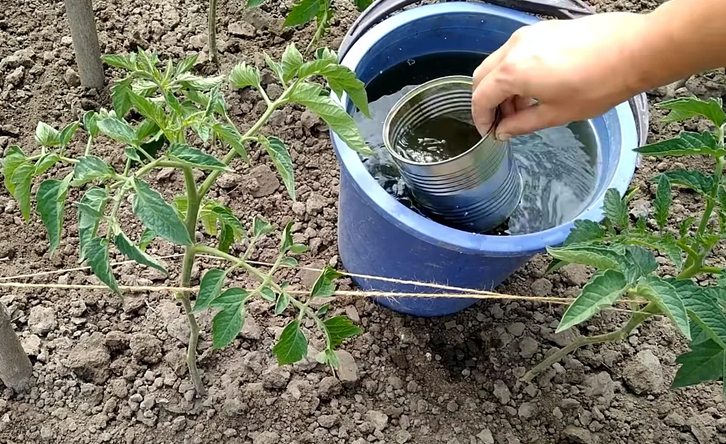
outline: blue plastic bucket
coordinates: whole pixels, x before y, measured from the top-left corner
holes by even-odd
[[[537,253],[543,252],[547,246],[560,245],[570,232],[574,221],[543,231],[524,235],[494,236],[475,234],[447,227],[424,217],[404,206],[382,188],[368,172],[358,155],[335,134],[331,132],[332,141],[341,166],[338,231],[339,254],[344,267],[351,273],[449,285],[475,289],[492,289],[501,283]],[[510,9],[479,3],[450,2],[412,8],[389,17],[365,32],[346,52],[341,63],[353,70],[366,85],[379,74],[409,59],[444,52],[474,52],[486,55],[500,47],[518,28],[539,21],[536,17]],[[600,143],[598,180],[592,201],[576,219],[603,220],[602,206],[606,189],[614,187],[624,194],[636,169],[637,155],[633,150],[639,143],[635,117],[628,103],[623,103],[591,122]],[[405,298],[377,298],[378,303],[399,312],[419,316],[442,316],[458,312],[474,304],[477,299],[451,298]],[[355,277],[354,282],[362,289],[378,291],[432,293],[432,288]],[[335,99],[351,114],[355,109],[345,94]]]

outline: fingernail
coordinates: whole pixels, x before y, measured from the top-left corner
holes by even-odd
[[[509,134],[499,133],[496,136],[498,140],[503,141],[507,141],[509,140],[511,136]]]

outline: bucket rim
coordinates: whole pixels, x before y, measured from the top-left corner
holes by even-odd
[[[604,219],[603,203],[607,189],[616,188],[622,196],[627,191],[635,171],[638,156],[634,149],[639,146],[635,118],[628,102],[622,102],[611,109],[617,116],[622,144],[616,164],[609,176],[609,183],[592,196],[590,204],[571,220],[546,230],[527,234],[500,236],[471,233],[446,226],[420,215],[399,202],[379,185],[365,167],[357,153],[345,144],[341,138],[331,130],[331,139],[340,162],[352,179],[351,184],[361,193],[370,199],[375,210],[396,227],[424,241],[466,254],[501,256],[509,257],[531,255],[545,251],[546,247],[561,245],[569,234],[576,220],[584,219],[599,222]],[[508,19],[522,26],[530,25],[543,20],[535,16],[511,9],[489,4],[474,2],[453,1],[442,3],[424,5],[403,11],[385,19],[373,27],[354,43],[340,63],[355,72],[359,64],[370,49],[392,31],[414,21],[445,13],[478,14]],[[347,112],[349,99],[346,93],[339,95],[332,93],[331,98]]]

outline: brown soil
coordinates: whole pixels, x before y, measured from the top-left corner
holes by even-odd
[[[31,355],[34,367],[32,392],[15,396],[7,389],[0,393],[0,443],[128,443],[461,443],[726,443],[726,408],[718,383],[670,392],[667,387],[677,368],[674,358],[686,347],[666,320],[649,321],[624,342],[584,349],[556,365],[533,385],[523,385],[517,379],[556,347],[562,347],[575,333],[553,335],[562,308],[520,302],[482,303],[446,319],[420,319],[400,315],[366,301],[337,301],[334,308],[352,315],[366,332],[343,345],[350,358],[345,385],[314,361],[278,368],[270,348],[287,319],[271,314],[266,304],[251,303],[251,319],[230,349],[203,357],[201,367],[210,393],[206,399],[196,399],[182,360],[186,333],[179,306],[165,293],[143,293],[121,300],[99,291],[5,290],[0,299],[9,309],[15,328]],[[63,5],[61,1],[13,0],[0,9],[0,150],[16,143],[32,151],[34,127],[39,119],[58,126],[77,119],[84,110],[110,106],[108,91],[85,91],[76,85],[77,77]],[[277,111],[265,131],[282,137],[291,148],[302,206],[295,207],[270,171],[259,165],[273,166],[266,155],[254,154],[251,166],[234,164],[238,174],[226,177],[225,188],[214,189],[211,195],[229,204],[247,223],[258,214],[280,225],[295,218],[295,237],[314,246],[300,261],[306,265],[337,264],[336,228],[338,169],[325,126],[295,107]],[[191,0],[97,0],[95,6],[103,52],[116,54],[144,46],[177,58],[205,49],[206,6]],[[263,68],[262,51],[278,56],[291,39],[304,46],[312,30],[280,30],[291,1],[245,14],[242,1],[220,2],[219,21],[222,72],[242,60]],[[59,253],[49,258],[47,238],[37,217],[27,226],[5,190],[0,193],[0,255],[0,276],[75,267],[77,263],[77,227],[71,210]],[[546,258],[537,256],[499,288],[506,293],[574,296],[591,271],[574,265],[545,278]],[[691,80],[677,95],[726,96],[726,80],[722,69]],[[260,115],[259,97],[233,92],[229,98],[235,119],[244,129]],[[168,279],[142,268],[123,266],[116,270],[123,284],[174,284],[176,272]],[[349,2],[342,0],[327,43],[335,48],[356,14]],[[598,10],[648,10],[660,4],[652,0],[602,0]],[[610,311],[581,328],[583,335],[613,330],[623,317]],[[676,163],[644,161],[634,182],[649,194],[648,177]],[[676,196],[674,224],[691,214],[701,204],[689,193]],[[86,271],[33,279],[32,282],[97,283]],[[659,112],[653,109],[651,141],[672,135],[683,127],[658,123]],[[169,197],[181,190],[181,178],[160,176],[154,183]],[[179,249],[157,241],[149,249],[155,256],[176,253]],[[274,255],[277,241],[272,237],[256,257],[267,260]],[[99,148],[100,156],[119,161],[121,152],[112,146]],[[291,276],[293,284],[307,285],[315,276],[302,272]],[[209,319],[205,319],[201,354],[209,349]],[[650,96],[656,102],[666,91],[657,89]],[[204,62],[197,69],[211,71]],[[695,162],[689,166],[710,168]]]

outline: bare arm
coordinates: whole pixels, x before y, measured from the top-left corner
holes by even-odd
[[[474,72],[473,117],[481,133],[487,132],[492,124],[495,109],[500,105],[505,116],[498,126],[497,136],[503,139],[552,126],[562,125],[577,120],[596,117],[616,105],[639,93],[680,79],[705,70],[726,66],[726,25],[722,22],[726,14],[726,0],[671,0],[649,14],[609,13],[573,20],[547,21],[521,28],[503,46],[488,57]]]

